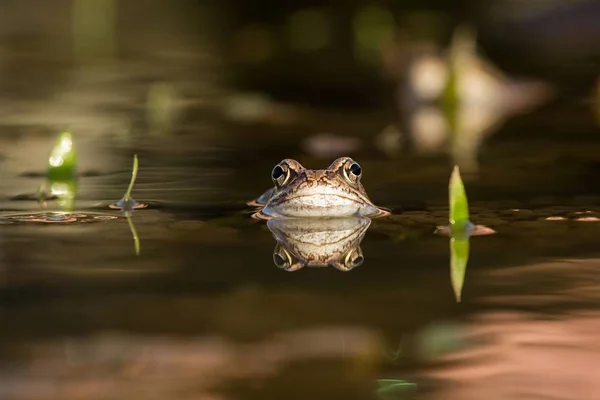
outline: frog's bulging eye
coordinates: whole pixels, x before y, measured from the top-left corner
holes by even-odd
[[[354,175],[358,177],[361,176],[362,170],[359,164],[355,162],[349,167],[349,171]]]
[[[346,180],[347,180],[351,183],[355,183],[359,181],[361,177],[362,173],[362,169],[360,165],[352,160],[348,160],[343,169],[343,174]]]
[[[278,166],[275,167],[272,172],[272,179],[277,180],[285,174],[285,172],[282,167],[278,165]]]
[[[272,173],[272,179],[276,186],[280,187],[284,185],[288,181],[290,174],[289,168],[286,163],[280,163],[273,168]]]

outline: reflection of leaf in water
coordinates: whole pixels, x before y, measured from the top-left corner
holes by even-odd
[[[75,179],[68,181],[53,181],[47,180],[42,183],[39,188],[36,195],[38,203],[42,208],[46,208],[47,202],[49,200],[55,200],[61,210],[69,212],[74,210],[74,205],[77,188],[77,183]]]
[[[138,235],[134,224],[130,216],[127,216],[127,219],[129,227],[133,236],[136,255],[140,255],[140,243]]]
[[[402,351],[403,345],[403,340],[401,340],[396,351],[386,346],[382,346],[382,350],[387,357],[393,362],[396,362],[400,356]]]
[[[69,181],[63,182],[50,182],[50,195],[57,198],[56,202],[63,211],[73,211],[75,207],[74,205],[76,193],[77,185],[76,181],[74,179]]]
[[[397,400],[406,399],[413,395],[417,388],[417,384],[410,382],[402,380],[392,379],[378,379],[377,381],[380,386],[377,390],[378,397],[384,400]]]
[[[451,264],[450,262],[451,276],[451,281],[457,303],[460,302],[469,255],[469,236],[467,232],[461,237],[453,235],[450,240]],[[469,228],[465,225],[465,230]]]

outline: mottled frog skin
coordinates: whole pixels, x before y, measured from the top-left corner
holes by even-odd
[[[286,218],[332,218],[355,217],[379,217],[389,215],[391,211],[374,205],[367,195],[361,182],[362,170],[359,164],[349,157],[342,157],[335,160],[326,170],[311,170],[304,168],[298,161],[291,159],[285,159],[275,166],[272,172],[272,179],[275,186],[248,204],[262,208],[252,216],[259,219]]]

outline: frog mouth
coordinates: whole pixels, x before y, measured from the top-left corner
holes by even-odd
[[[343,194],[335,193],[310,193],[308,194],[298,194],[292,195],[278,202],[279,205],[287,203],[291,201],[306,198],[322,198],[329,199],[333,198],[342,199],[348,202],[359,204],[367,206],[375,206],[365,199],[357,196],[348,196]],[[331,207],[332,205],[323,204],[325,205],[312,205],[310,206],[319,207]]]

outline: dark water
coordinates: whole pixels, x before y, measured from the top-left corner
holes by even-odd
[[[477,172],[463,174],[473,222],[494,229],[496,234],[470,237],[470,255],[458,303],[451,276],[449,239],[433,232],[448,221],[448,180],[454,161],[446,152],[418,153],[408,138],[396,152],[385,152],[377,143],[378,132],[398,118],[394,103],[368,110],[281,105],[257,123],[243,125],[225,117],[220,107],[236,95],[231,88],[220,87],[221,67],[208,66],[199,73],[192,61],[180,71],[164,67],[162,77],[146,64],[125,64],[116,72],[109,67],[64,73],[66,84],[48,94],[29,88],[26,75],[2,101],[8,106],[0,127],[0,399],[249,399],[253,398],[438,399],[600,399],[600,349],[597,338],[600,325],[600,186],[600,130],[590,99],[569,92],[527,114],[509,117],[476,148]],[[308,168],[325,168],[337,156],[350,155],[362,165],[364,186],[375,204],[393,209],[393,216],[372,221],[360,245],[365,262],[346,273],[331,267],[285,271],[274,264],[275,239],[265,222],[253,220],[247,202],[269,188],[271,167],[284,158],[295,158]],[[44,220],[57,206],[52,200],[44,211],[30,198],[40,184],[49,152],[59,128],[71,125],[80,158],[76,213],[66,222]],[[150,80],[172,80],[187,102],[171,134],[150,135],[143,100]],[[133,153],[140,157],[140,170],[132,196],[149,207],[134,212],[131,219],[139,238],[140,252],[137,256],[131,225],[119,212],[108,208],[127,190]],[[330,133],[352,138],[360,145],[322,156],[305,141]],[[379,379],[395,379],[413,383],[378,392]]]

